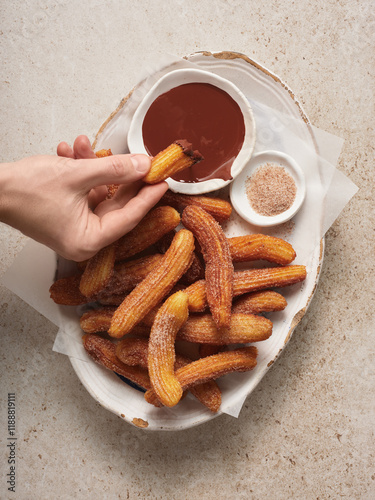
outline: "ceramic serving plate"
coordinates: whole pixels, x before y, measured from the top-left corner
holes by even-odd
[[[111,148],[114,153],[128,153],[126,138],[132,118],[140,102],[157,80],[170,71],[191,65],[216,74],[233,82],[250,101],[257,104],[257,134],[259,141],[255,147],[271,150],[283,150],[292,154],[294,141],[290,141],[284,134],[293,125],[295,133],[311,148],[316,148],[314,137],[305,114],[291,91],[277,76],[244,55],[232,52],[204,53],[193,54],[164,67],[149,79],[144,80],[125,97],[99,130],[94,145],[95,149]],[[222,394],[221,412],[236,414],[246,398],[253,390],[284,349],[294,330],[306,312],[316,287],[323,258],[323,242],[319,237],[303,243],[306,247],[298,248],[295,264],[306,264],[308,275],[304,283],[284,288],[282,292],[288,303],[286,310],[270,315],[274,325],[273,334],[268,340],[257,344],[259,351],[257,368],[251,372],[227,375],[218,381]],[[155,408],[144,401],[143,394],[111,372],[103,368],[90,360],[71,357],[71,363],[79,378],[91,395],[104,407],[135,426],[150,430],[181,430],[207,422],[216,417],[192,398],[187,397],[174,408],[170,409]],[[234,213],[232,220],[225,225],[226,235],[231,236],[259,231]],[[270,128],[269,118],[262,123],[262,105],[290,118],[287,123],[284,119],[285,130],[281,126]],[[66,341],[81,342],[78,331]],[[217,195],[227,197],[229,193],[225,189]],[[304,206],[308,211],[310,201],[304,201]],[[287,234],[277,233],[282,237],[290,241]]]

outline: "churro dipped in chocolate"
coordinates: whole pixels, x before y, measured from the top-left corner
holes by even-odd
[[[151,167],[148,173],[143,180],[149,184],[154,184],[162,181],[166,179],[179,171],[189,167],[202,160],[203,158],[199,151],[193,151],[192,146],[188,141],[182,139],[174,142],[164,150],[158,153],[151,161]]]

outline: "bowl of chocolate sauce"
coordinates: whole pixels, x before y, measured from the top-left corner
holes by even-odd
[[[187,194],[202,194],[220,189],[227,185],[237,177],[251,157],[255,142],[255,122],[249,101],[236,86],[228,80],[208,71],[190,68],[172,71],[163,76],[149,91],[139,105],[132,119],[127,138],[130,153],[144,153],[154,156],[175,141],[184,139],[191,143],[194,149],[200,152],[204,159],[191,167],[179,172],[167,180],[171,191]]]

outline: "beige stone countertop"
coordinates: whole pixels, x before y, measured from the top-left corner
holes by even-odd
[[[6,288],[0,286],[0,398],[0,498],[35,499],[337,499],[375,499],[374,393],[375,389],[374,346],[374,90],[374,3],[370,0],[286,0],[259,3],[253,0],[73,1],[30,0],[0,3],[0,61],[1,65],[0,148],[2,162],[40,153],[54,154],[59,141],[71,142],[82,132],[93,139],[99,127],[138,80],[144,54],[170,52],[180,57],[200,50],[241,52],[260,63],[283,79],[299,99],[312,124],[346,140],[337,167],[360,188],[327,233],[323,267],[315,298],[284,352],[245,403],[238,419],[223,415],[202,426],[176,433],[144,433],[101,407],[81,385],[67,357],[51,351],[57,328]],[[7,411],[7,393],[16,393],[16,493],[8,492],[9,457]],[[1,224],[0,273],[4,273],[27,240],[24,236]]]

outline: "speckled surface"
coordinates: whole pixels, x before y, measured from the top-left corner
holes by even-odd
[[[72,142],[77,134],[86,133],[92,140],[99,127],[137,81],[145,54],[169,52],[181,56],[200,50],[231,50],[244,53],[280,76],[293,90],[313,124],[346,140],[338,166],[360,189],[326,235],[326,249],[321,278],[313,301],[282,356],[247,400],[238,420],[224,415],[200,427],[178,433],[143,433],[100,407],[80,384],[67,358],[51,351],[57,328],[5,288],[0,287],[0,398],[0,498],[35,499],[105,498],[186,499],[190,498],[261,499],[326,499],[330,498],[371,499],[375,497],[374,436],[374,266],[373,262],[374,224],[374,18],[373,1],[288,1],[263,3],[236,0],[186,1],[41,1],[0,4],[1,117],[0,124],[1,160],[7,161],[38,153],[53,153],[60,140]],[[7,491],[8,453],[7,442],[6,399],[9,392],[17,393],[17,436],[16,494]],[[0,273],[4,273],[26,241],[19,233],[1,225]]]

